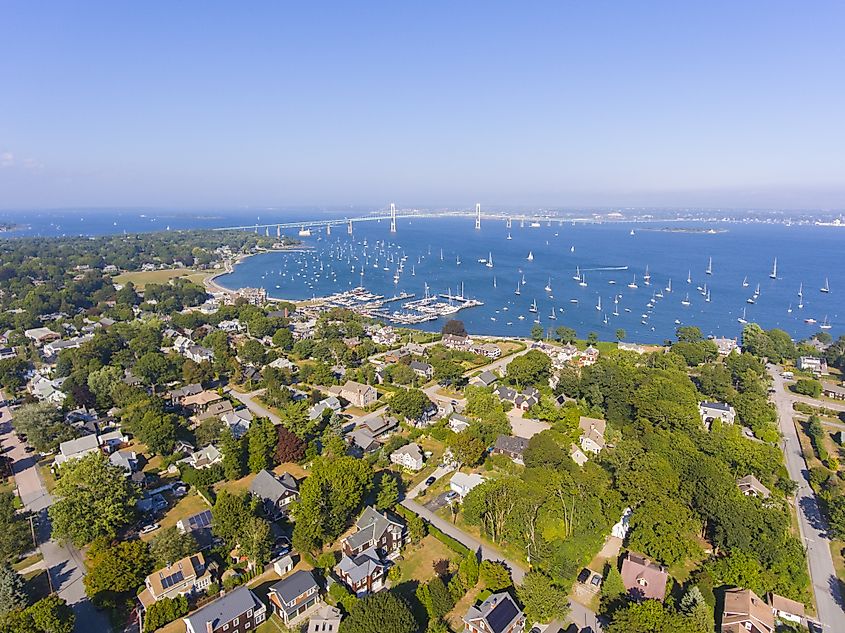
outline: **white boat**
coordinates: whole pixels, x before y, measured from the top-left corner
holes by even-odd
[[[635,233],[634,229],[631,229],[629,234],[634,237]]]
[[[457,256],[456,257],[456,265],[460,266],[461,264],[461,260],[459,255]]]
[[[548,318],[551,320],[555,320],[557,319],[554,307],[552,307],[551,312]]]
[[[536,300],[537,299],[533,300],[532,304],[529,308],[529,312],[533,313],[537,313],[538,312],[537,303],[536,305]]]
[[[819,325],[820,329],[825,330],[831,329],[831,327],[832,327],[828,321],[828,319],[827,314],[824,319],[822,324]]]
[[[828,279],[826,276],[825,281],[824,286],[819,290],[823,293],[828,293],[830,292]]]
[[[494,275],[493,283],[493,287],[496,288],[497,286],[496,278]]]
[[[687,281],[688,284],[691,284],[691,270],[688,270],[688,274]]]
[[[575,253],[575,248],[573,244],[570,249],[570,253]]]
[[[599,296],[597,301],[596,308],[597,311],[602,311],[601,296]]]
[[[583,287],[587,287],[587,284],[586,279],[584,274],[582,272],[581,278],[579,284],[579,286]]]
[[[551,293],[552,291],[550,276],[547,283],[547,284],[544,288],[545,291]]]
[[[681,302],[681,304],[685,306],[689,306],[690,304],[690,302],[689,297],[688,292],[685,297]]]
[[[665,290],[667,293],[671,293],[672,291],[672,287],[671,278],[669,278],[667,285],[665,289]]]
[[[792,304],[790,303],[787,310],[787,313],[792,313]]]
[[[542,225],[538,222],[534,221],[530,223],[529,227],[532,228],[538,228]]]
[[[774,259],[772,271],[769,276],[772,279],[777,279],[777,258],[775,257]]]
[[[649,268],[647,264],[643,280],[645,285],[650,285],[650,282],[651,276],[649,272]]]
[[[521,289],[520,291],[521,285],[518,281],[517,287],[516,285],[515,293],[513,294],[517,295],[517,296],[521,294]]]
[[[745,276],[742,283],[742,287],[748,287],[749,283],[748,284],[747,276]]]
[[[712,258],[711,256],[708,260],[708,264],[707,268],[705,272],[708,275],[712,275]]]
[[[509,232],[506,239],[508,240],[512,240],[512,237],[510,232]]]
[[[526,259],[528,260],[526,261],[533,261],[534,259],[533,253],[530,250],[529,253]]]
[[[710,290],[708,290],[705,299],[705,301],[709,303],[710,301],[711,303],[711,295]]]
[[[576,273],[573,277],[573,280],[578,281],[582,280],[581,279],[581,275],[580,268],[579,266],[576,266]]]
[[[519,315],[518,318],[518,320],[524,320],[525,318],[525,316],[523,315]]]
[[[803,321],[807,324],[813,324],[817,323],[816,319],[812,318],[807,318]]]
[[[742,324],[746,324],[747,323],[746,314],[746,309],[744,306],[743,309],[742,316],[737,318],[737,321]]]
[[[489,268],[493,268],[493,264],[492,253],[489,253],[489,256],[486,263],[486,267]]]
[[[629,288],[634,289],[638,288],[638,286],[636,282],[636,275],[634,275],[632,282],[627,285]]]

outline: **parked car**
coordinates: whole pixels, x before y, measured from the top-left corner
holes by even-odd
[[[601,575],[597,573],[592,576],[590,580],[590,584],[597,588],[599,588],[601,584],[603,579]]]
[[[436,477],[432,476],[429,476],[425,481],[425,486],[427,487],[432,485],[436,481]]]
[[[586,583],[592,573],[590,569],[585,568],[580,571],[577,577],[577,581],[580,583]]]
[[[157,523],[153,523],[142,527],[139,533],[142,535],[150,533],[160,528],[160,525]]]
[[[448,501],[452,501],[458,497],[459,496],[457,492],[452,490],[446,493],[444,498]]]

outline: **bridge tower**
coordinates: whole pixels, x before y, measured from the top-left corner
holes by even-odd
[[[352,235],[353,233],[353,221],[351,220],[349,220],[347,229],[348,235]]]
[[[390,231],[392,233],[396,233],[397,229],[396,224],[396,213],[395,204],[391,202],[390,207],[391,216]]]
[[[269,226],[267,227],[265,227],[265,237],[269,237]]]
[[[258,226],[256,223],[254,229],[255,234],[258,234]]]
[[[331,224],[327,224],[326,227],[326,235],[329,236],[331,235]]]
[[[478,230],[481,228],[481,207],[480,203],[476,203],[476,208],[475,229]]]
[[[277,239],[281,239],[281,227],[279,223],[277,226],[277,230],[276,235]]]
[[[509,216],[506,221],[506,227],[507,229],[511,229],[512,227],[512,221],[510,216]]]

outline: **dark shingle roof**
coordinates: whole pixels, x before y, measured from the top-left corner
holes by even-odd
[[[216,600],[184,619],[190,622],[194,631],[206,631],[206,623],[211,622],[214,628],[228,622],[244,614],[251,609],[257,609],[263,606],[256,596],[246,587],[240,587]]]
[[[289,603],[309,590],[317,587],[317,583],[311,571],[300,570],[279,581],[271,586],[270,591],[277,593],[284,603]]]

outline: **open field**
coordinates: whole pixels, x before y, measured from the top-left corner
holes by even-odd
[[[183,277],[187,278],[191,281],[201,284],[203,279],[206,277],[206,273],[187,268],[177,269],[166,269],[151,271],[139,271],[122,273],[114,278],[115,283],[125,284],[130,281],[135,285],[136,289],[141,290],[148,284],[158,284],[165,283],[172,279]]]

